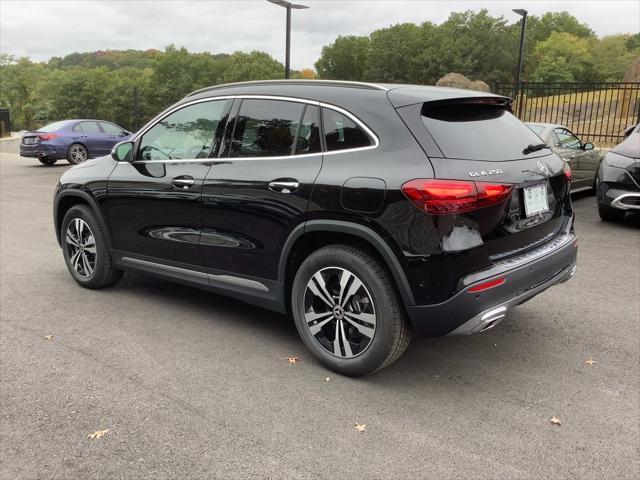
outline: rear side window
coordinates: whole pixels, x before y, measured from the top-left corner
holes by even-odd
[[[446,158],[476,160],[503,161],[524,158],[523,150],[530,144],[540,144],[540,139],[536,134],[501,105],[460,103],[433,103],[424,103],[421,113],[421,120]],[[549,150],[544,149],[528,154],[527,158],[548,155]]]
[[[294,143],[305,105],[301,103],[276,100],[270,100],[244,99],[241,105],[234,131],[230,155],[232,157],[263,157],[286,156],[292,155]]]
[[[372,141],[365,131],[351,119],[345,115],[332,109],[322,108],[323,126],[325,137],[327,151],[333,151],[366,147],[372,145]]]
[[[81,122],[77,124],[71,129],[75,132],[92,133],[102,133],[97,123],[98,122]]]
[[[100,122],[100,125],[105,133],[113,135],[119,135],[123,133],[122,129],[112,124],[105,122]]]

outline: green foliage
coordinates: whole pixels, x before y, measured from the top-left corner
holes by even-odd
[[[378,30],[371,34],[366,59],[366,65],[364,75],[365,79],[369,79],[381,82],[396,83],[412,83],[416,77],[417,62],[415,60],[416,53],[420,51],[421,42],[420,27],[410,23],[405,23]]]
[[[187,94],[202,87],[228,82],[283,77],[284,66],[265,53],[256,51],[249,53],[237,52],[231,55],[189,52],[185,49],[169,45],[164,52],[152,50],[143,52],[133,50],[70,54],[62,58],[54,57],[47,62],[35,63],[27,59],[17,59],[7,54],[0,54],[0,106],[10,109],[13,130],[33,129],[53,121],[68,118],[98,118],[112,121],[130,130],[136,130],[152,117]]]
[[[599,81],[610,82],[621,81],[629,67],[636,58],[640,57],[640,33],[634,36],[628,35],[613,35],[604,37],[598,41],[594,42],[591,48],[595,73]]]
[[[284,66],[263,51],[237,52],[230,54],[192,53],[171,45],[163,51],[114,50],[76,53],[39,63],[0,53],[0,107],[10,108],[14,129],[32,129],[55,120],[77,117],[90,117],[110,120],[134,131],[156,114],[190,92],[202,87],[222,83],[283,77]],[[432,84],[447,73],[455,72],[490,83],[496,81],[513,82],[517,61],[521,21],[490,16],[486,10],[453,13],[440,26],[429,22],[418,25],[407,23],[377,30],[366,36],[338,36],[331,45],[324,46],[315,66],[318,78],[426,84]],[[525,41],[525,58],[523,78],[528,81],[621,81],[629,67],[640,55],[640,35],[615,35],[598,39],[590,28],[565,11],[528,17]],[[292,72],[292,78],[315,78],[316,74],[311,68]]]
[[[370,81],[432,84],[448,73],[455,72],[490,83],[497,81],[513,82],[516,71],[521,23],[518,19],[510,23],[504,17],[493,17],[485,10],[452,13],[440,26],[427,22],[421,25],[401,24],[377,30],[366,36],[341,36],[328,46],[323,47],[321,56],[315,65],[320,78]],[[640,44],[640,35],[598,40],[591,28],[566,12],[550,12],[539,17],[534,15],[528,16],[525,37],[524,79],[542,81],[621,81],[625,71],[638,55],[637,49]]]
[[[369,43],[369,37],[353,36],[338,36],[333,44],[323,47],[321,56],[315,64],[315,67],[320,78],[329,79],[354,80],[362,80],[364,77],[364,71]]]
[[[547,39],[537,44],[534,52],[539,59],[537,67],[530,79],[537,82],[570,81],[591,81],[593,77],[593,61],[591,53],[589,40],[577,37],[569,33],[561,33],[553,32]]]

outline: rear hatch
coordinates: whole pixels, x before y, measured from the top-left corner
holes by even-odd
[[[570,170],[564,161],[540,143],[540,139],[510,112],[508,98],[494,96],[484,97],[474,96],[433,101],[401,107],[398,111],[425,150],[433,166],[436,179],[447,179],[465,183],[474,182],[478,191],[496,189],[509,189],[509,195],[497,202],[490,202],[464,214],[474,218],[488,254],[493,260],[519,253],[549,240],[562,231],[568,218],[572,215],[569,193]]]

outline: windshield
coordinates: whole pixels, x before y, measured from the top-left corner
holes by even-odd
[[[59,121],[47,125],[37,130],[40,132],[54,132],[59,130],[65,126],[68,122],[66,121]]]
[[[481,104],[446,104],[425,103],[422,109],[422,120],[425,126],[443,153],[445,158],[474,160],[503,161],[532,157],[545,156],[551,152],[547,149],[542,149],[527,155],[523,152],[528,146],[540,144],[540,138],[529,128],[501,105]]]

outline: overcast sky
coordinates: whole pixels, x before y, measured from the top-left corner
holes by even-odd
[[[191,51],[225,52],[263,50],[284,63],[284,42],[285,10],[264,0],[196,0],[184,1],[162,0],[0,0],[0,51],[19,56],[28,56],[35,60],[43,60],[77,51],[90,51],[112,49],[163,49],[168,43],[186,47]],[[293,11],[292,68],[312,67],[319,56],[322,46],[332,42],[338,35],[367,34],[376,29],[402,22],[420,23],[426,21],[441,23],[454,11],[488,9],[493,16],[503,15],[510,21],[517,21],[518,17],[511,12],[511,8],[525,8],[532,14],[566,10],[590,26],[600,36],[618,33],[638,33],[640,29],[640,0],[491,1],[377,0],[293,0],[308,5],[312,9]]]

